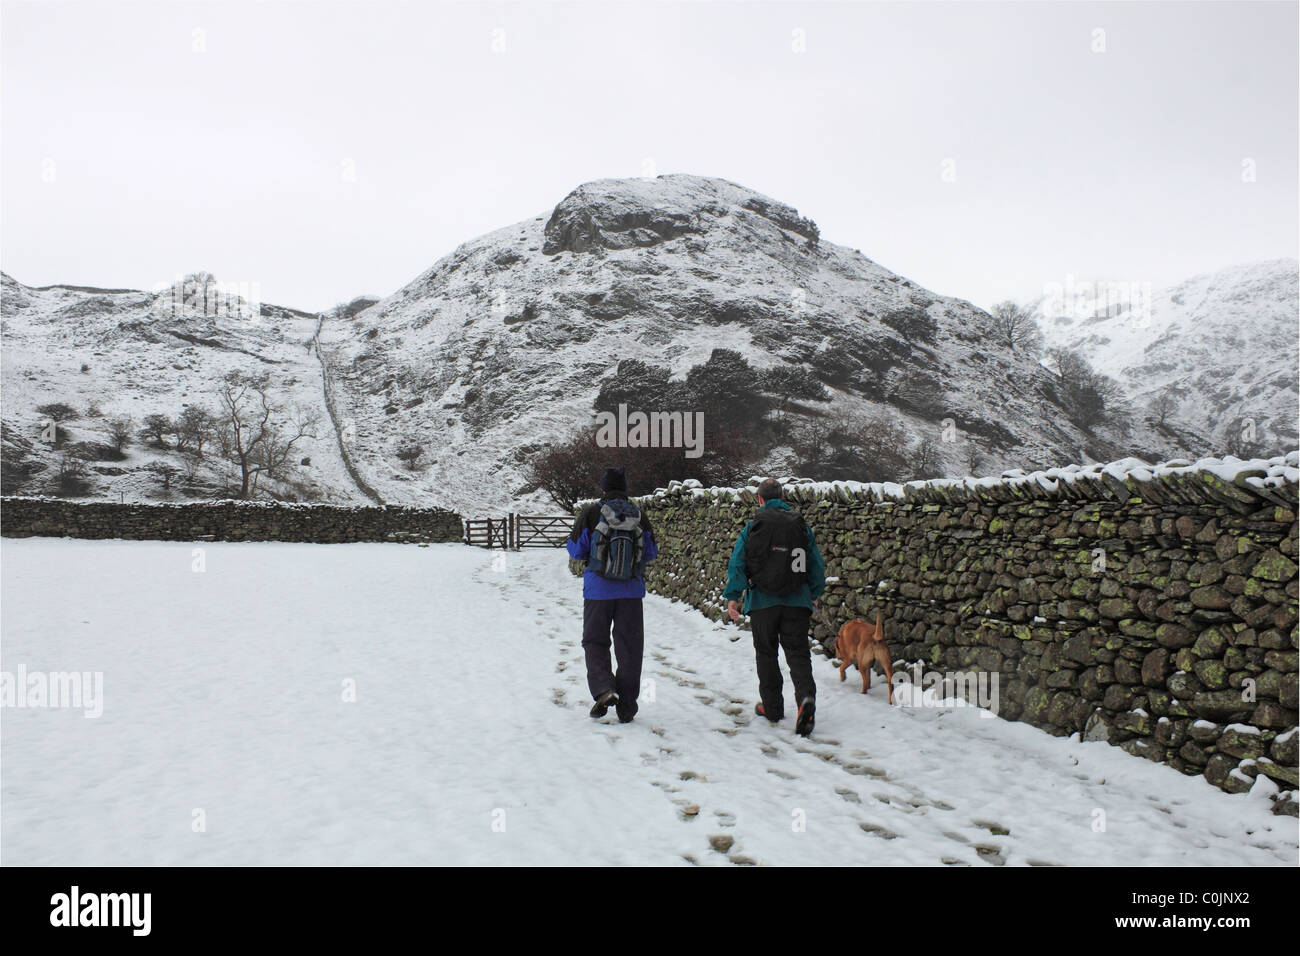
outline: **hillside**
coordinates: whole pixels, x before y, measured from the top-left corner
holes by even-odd
[[[382,300],[360,297],[322,317],[266,304],[252,316],[195,303],[190,293],[27,286],[4,276],[2,321],[6,488],[15,460],[34,471],[21,483],[23,493],[47,493],[61,453],[41,440],[41,404],[66,402],[79,414],[64,426],[71,441],[99,442],[114,415],[178,414],[188,403],[211,406],[217,385],[229,371],[266,373],[273,402],[317,418],[315,436],[295,446],[291,470],[261,486],[262,493],[295,499],[441,505],[476,514],[555,507],[527,478],[529,460],[593,422],[593,402],[624,360],[638,360],[679,381],[721,349],[735,350],[757,371],[808,370],[825,400],[790,403],[780,433],[753,448],[754,467],[783,475],[800,470],[801,454],[785,436],[794,428],[816,437],[835,425],[879,418],[895,430],[897,478],[984,474],[1135,455],[1153,461],[1207,450],[1212,421],[1186,420],[1161,430],[1136,415],[1132,430],[1078,428],[1062,407],[1055,376],[1030,356],[1009,352],[989,334],[986,314],[969,303],[926,290],[855,251],[822,239],[814,222],[784,204],[725,180],[675,174],[651,179],[601,180],[575,188],[551,210],[466,243]],[[233,475],[212,457],[199,462],[137,440],[122,461],[94,463],[88,496],[138,499],[206,497],[228,493]],[[1209,383],[1226,374],[1238,389],[1250,389],[1259,369],[1280,395],[1286,354],[1260,340],[1247,361],[1219,372],[1225,347],[1185,359]],[[189,471],[186,480],[164,490],[149,467],[161,459]],[[930,443],[924,476],[910,458]],[[727,438],[716,420],[705,441]],[[1293,335],[1289,388],[1295,392]]]
[[[112,418],[128,415],[138,426],[150,413],[175,417],[187,404],[216,408],[216,390],[223,376],[232,371],[268,374],[268,391],[288,412],[296,408],[320,418],[323,407],[322,368],[312,346],[318,317],[293,309],[263,303],[255,314],[242,301],[211,307],[192,288],[179,296],[173,287],[159,292],[62,286],[30,288],[4,275],[0,332],[6,486],[14,466],[35,470],[20,491],[47,494],[67,447],[83,442],[103,443]],[[90,496],[135,500],[204,498],[222,494],[232,477],[210,454],[192,465],[170,448],[154,448],[138,437],[127,449],[124,460],[91,460],[85,467]],[[365,501],[347,474],[332,427],[323,420],[315,437],[294,446],[294,472],[291,482],[266,482],[263,491],[281,497],[340,502]],[[77,416],[60,426],[68,436],[58,449],[40,438],[47,418],[36,410],[53,402],[72,406]],[[164,461],[179,469],[166,491],[151,466]]]
[[[1292,258],[1238,265],[1152,291],[1149,308],[1102,309],[1091,315],[1086,309],[1042,316],[1040,323],[1048,346],[1077,349],[1096,367],[1119,381],[1138,407],[1147,407],[1156,396],[1171,395],[1178,404],[1171,417],[1208,440],[1199,451],[1232,449],[1247,419],[1254,422],[1257,447],[1239,448],[1250,455],[1296,448],[1300,319],[1297,312],[1298,262]]]

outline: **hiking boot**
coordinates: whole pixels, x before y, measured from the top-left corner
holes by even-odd
[[[760,701],[755,707],[755,714],[761,717],[764,717],[774,724],[782,719],[782,715],[770,716],[765,712],[764,706]]]
[[[598,696],[589,713],[591,717],[597,719],[605,716],[611,706],[617,707],[619,703],[618,695],[613,690],[604,692]]]
[[[625,701],[619,698],[615,705],[616,711],[618,718],[621,723],[627,723],[632,721],[639,708],[635,701]]]
[[[806,737],[810,735],[813,729],[815,721],[815,699],[809,696],[800,703],[796,721],[795,730],[796,734]]]

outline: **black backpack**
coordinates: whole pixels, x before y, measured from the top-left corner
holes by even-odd
[[[808,581],[807,570],[809,539],[807,526],[800,514],[789,509],[760,509],[750,526],[745,551],[746,570],[751,589],[757,589],[772,595],[785,596],[796,592]]]

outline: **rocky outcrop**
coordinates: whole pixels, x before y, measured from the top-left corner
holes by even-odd
[[[793,483],[787,497],[804,514],[817,537],[831,577],[813,635],[828,652],[841,623],[881,612],[896,663],[929,671],[998,674],[1000,716],[1030,723],[1054,734],[1104,740],[1230,791],[1249,789],[1261,775],[1277,793],[1296,790],[1297,640],[1297,454],[1264,462],[1206,461],[1190,465],[1071,468],[1031,474],[1009,473],[1000,480],[917,482],[905,486]],[[755,510],[754,489],[704,489],[677,484],[640,500],[653,517],[660,549],[646,576],[650,589],[722,619],[726,565],[737,534]]]
[[[791,207],[724,180],[693,176],[673,176],[635,180],[600,180],[576,188],[556,206],[545,226],[543,253],[551,256],[563,251],[583,253],[599,249],[623,249],[655,245],[670,239],[709,231],[716,221],[730,215],[746,216],[817,243],[818,227]]]

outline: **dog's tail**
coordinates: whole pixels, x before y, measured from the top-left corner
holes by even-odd
[[[874,636],[876,640],[883,640],[883,633],[881,629],[881,612],[878,608],[877,614],[877,618],[875,626]]]

